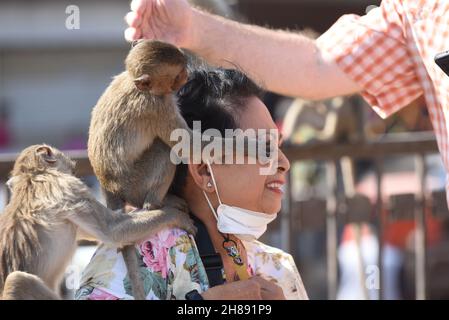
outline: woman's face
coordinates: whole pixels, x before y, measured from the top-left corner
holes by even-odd
[[[285,184],[286,174],[290,167],[289,162],[281,150],[278,150],[277,170],[273,170],[274,174],[268,175],[261,174],[261,169],[266,168],[268,165],[256,164],[247,164],[246,159],[244,164],[212,164],[212,168],[221,200],[225,204],[239,207],[268,214],[274,214],[280,211],[283,192],[280,187]],[[247,100],[246,106],[240,114],[238,121],[242,130],[253,129],[257,132],[258,129],[266,129],[267,133],[271,129],[277,129],[275,124],[267,108],[259,98],[252,97]],[[276,141],[278,148],[281,144],[283,138],[279,136],[279,141]]]

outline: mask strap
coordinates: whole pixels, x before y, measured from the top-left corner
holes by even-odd
[[[216,182],[211,166],[208,159],[207,161],[206,159],[206,163],[209,169],[211,175],[212,181],[214,185],[218,200],[220,205],[222,204],[222,202],[221,200],[218,192],[218,188]]]
[[[217,221],[218,221],[218,216],[209,199],[206,193],[205,192],[204,190],[203,193],[203,194],[211,210]]]

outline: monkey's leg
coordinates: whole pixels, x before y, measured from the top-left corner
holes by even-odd
[[[132,295],[135,300],[144,300],[146,298],[143,285],[142,280],[140,276],[140,272],[137,258],[135,253],[135,249],[134,245],[128,245],[121,248],[121,252],[127,269],[130,280]],[[106,196],[108,207],[114,210],[119,209],[124,207],[124,202],[120,198],[115,195],[111,193],[106,191],[107,197]]]
[[[136,254],[134,245],[129,245],[122,248],[122,254],[128,273],[130,280],[132,294],[135,300],[145,300],[146,298],[143,285],[143,282],[140,276],[139,266]]]
[[[135,177],[140,179],[140,182],[146,192],[144,201],[143,208],[147,210],[159,209],[162,205],[162,202],[166,195],[174,177],[176,168],[170,161],[170,148],[159,139],[156,139],[150,149],[146,151],[136,164],[136,168]],[[131,283],[133,287],[133,294],[136,299],[140,298],[140,293],[144,291],[138,270],[138,265],[134,266],[135,258],[134,248],[126,247],[123,253],[129,272]],[[165,219],[167,222],[157,224],[155,220],[152,226],[154,233],[165,227],[170,226],[166,223],[174,218],[178,222],[178,226],[184,228],[188,228],[190,232],[195,232],[189,218],[188,225],[185,220],[186,216],[173,212],[166,213]]]
[[[48,287],[43,281],[42,279],[34,275],[24,272],[19,271],[15,271],[8,275],[5,282],[2,299],[5,300],[60,300],[59,296],[51,290]]]
[[[129,275],[132,293],[135,300],[145,300],[146,297],[144,292],[144,288],[140,276],[140,272],[134,245],[127,245],[122,248],[121,252]],[[107,207],[113,210],[122,209],[124,208],[125,202],[119,197],[115,194],[103,189],[104,194],[106,199]]]
[[[134,169],[131,175],[130,179],[133,185],[140,186],[126,193],[126,200],[133,199],[132,203],[138,207],[142,206],[145,210],[151,210],[158,209],[162,206],[162,202],[165,197],[174,178],[176,168],[175,164],[171,163],[170,154],[170,147],[159,139],[155,139],[152,146],[142,154],[142,156],[135,162]],[[136,189],[140,189],[139,193]]]
[[[170,162],[169,154],[170,152],[169,147],[164,144],[158,139],[154,141],[152,147],[145,152],[135,165],[135,171],[133,175],[136,185],[141,185],[143,190],[146,192],[143,207],[144,209],[149,210],[159,209],[162,205],[162,201],[166,194],[174,177],[174,166]],[[137,300],[143,300],[146,298],[138,264],[134,246],[124,246],[122,253],[128,271],[132,288],[133,297]]]
[[[127,245],[122,248],[121,252],[129,275],[132,293],[135,300],[144,300],[146,298],[143,285],[142,280],[140,276],[140,272],[138,262],[135,251],[134,245]],[[115,210],[124,208],[124,201],[114,194],[106,190],[103,191],[105,195],[108,208]]]
[[[164,161],[170,161],[163,155],[169,153],[168,147],[164,146],[160,140],[156,140],[150,149],[145,152],[139,160],[135,162],[134,171],[130,177],[134,185],[141,186],[128,191],[135,193],[126,197],[127,199],[131,199],[137,196],[137,198],[143,198],[143,208],[149,210],[160,208],[162,200],[169,188],[173,176],[169,170],[165,170]],[[132,289],[132,294],[136,300],[143,300],[146,298],[142,280],[140,276],[140,272],[134,245],[129,245],[122,248],[122,253],[128,272]],[[135,189],[140,189],[143,193],[141,194]],[[139,199],[135,199],[139,202]]]

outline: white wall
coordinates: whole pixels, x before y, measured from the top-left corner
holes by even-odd
[[[11,125],[14,137],[14,143],[20,147],[30,144],[44,142],[59,145],[65,140],[67,135],[82,132],[87,133],[91,110],[113,76],[123,69],[123,61],[127,52],[117,49],[99,51],[17,52],[3,54],[4,68],[1,95],[7,99],[12,114]]]
[[[0,44],[1,48],[13,47],[18,48],[41,47],[46,48],[66,46],[84,46],[89,45],[97,47],[103,45],[116,45],[124,42],[123,35],[125,24],[123,17],[129,10],[129,1],[125,0],[42,0],[36,1],[28,0],[1,0],[0,5]],[[70,5],[76,5],[80,12],[80,30],[67,30],[66,25],[67,15],[66,8]]]
[[[11,110],[11,125],[14,138],[13,150],[20,149],[30,144],[44,142],[60,146],[70,134],[87,134],[91,110],[99,97],[110,81],[112,76],[123,70],[123,61],[129,46],[123,38],[124,22],[123,17],[129,9],[129,1],[46,1],[0,1],[0,99],[5,98]],[[80,7],[80,30],[67,30],[65,24],[67,16],[65,9],[70,3]]]

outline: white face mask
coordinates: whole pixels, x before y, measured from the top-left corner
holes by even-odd
[[[203,191],[205,197],[212,212],[217,220],[217,226],[219,231],[226,234],[233,234],[242,240],[251,241],[258,239],[266,230],[268,224],[276,218],[277,214],[267,214],[253,211],[233,206],[229,206],[222,203],[219,195],[217,186],[212,169],[208,161],[207,163],[215,189],[219,203],[217,210],[214,209],[206,193]]]

